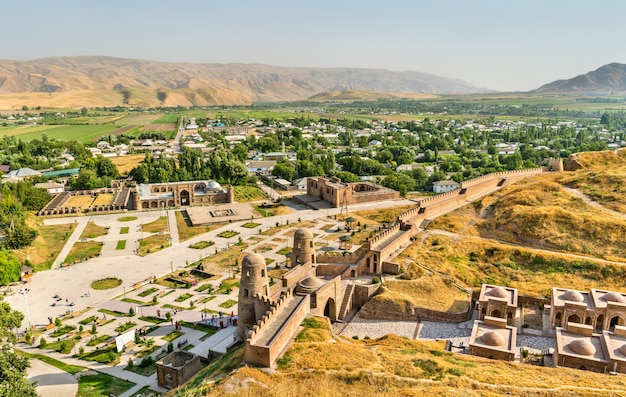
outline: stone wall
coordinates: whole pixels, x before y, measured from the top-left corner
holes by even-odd
[[[285,297],[283,303],[291,299],[300,299],[301,301],[266,345],[259,345],[255,344],[255,339],[276,314],[278,309],[269,314],[256,325],[248,333],[248,339],[244,356],[244,362],[260,366],[271,367],[280,354],[285,348],[308,313],[310,305],[309,295],[299,296],[293,297],[289,292]]]

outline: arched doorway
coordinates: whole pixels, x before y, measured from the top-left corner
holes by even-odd
[[[585,325],[592,325],[592,319],[589,315],[585,320]]]
[[[367,258],[366,261],[366,268],[369,273],[370,270],[370,258]]]
[[[190,195],[188,191],[186,190],[182,190],[180,193],[180,202],[182,206],[185,206],[190,205]]]
[[[556,314],[555,319],[555,326],[561,326],[562,318],[562,312],[561,314],[560,312]]]
[[[581,323],[581,318],[576,314],[572,314],[567,318],[567,322],[577,323]]]
[[[498,310],[496,309],[491,312],[491,317],[502,318],[503,318],[503,316],[501,312]]]
[[[601,333],[602,329],[603,329],[604,323],[605,318],[603,314],[602,314],[598,316],[596,320],[595,329],[597,333]]]
[[[619,316],[615,316],[611,318],[609,325],[609,331],[614,331],[616,325],[623,326],[624,324],[624,320]]]
[[[376,274],[377,272],[378,259],[377,254],[374,254],[373,259],[373,273]]]
[[[324,311],[324,316],[328,317],[332,323],[333,322],[336,321],[336,306],[335,301],[333,298],[329,298],[325,306]]]
[[[351,278],[357,277],[356,276],[356,272],[353,268],[353,270],[351,270]]]

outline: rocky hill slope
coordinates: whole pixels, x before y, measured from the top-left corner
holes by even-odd
[[[61,57],[24,61],[0,60],[0,94],[36,93],[67,98],[67,93],[102,92],[117,92],[120,104],[139,105],[160,105],[248,104],[253,102],[302,100],[323,92],[338,90],[357,90],[387,93],[408,92],[441,93],[478,92],[477,88],[466,82],[418,72],[347,68],[291,68],[256,64],[210,64],[170,63],[142,60],[92,56],[94,57]],[[109,102],[115,99],[104,95],[99,95],[103,102]],[[91,93],[90,98],[97,102],[96,97]]]
[[[626,92],[626,64],[612,63],[603,66],[594,71],[579,75],[570,79],[558,80],[542,86],[538,88],[535,92],[546,93],[601,93]]]

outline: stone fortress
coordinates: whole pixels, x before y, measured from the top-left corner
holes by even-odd
[[[353,253],[341,257],[315,253],[312,231],[300,228],[295,232],[291,260],[291,268],[272,285],[268,276],[265,260],[261,254],[249,253],[242,262],[239,303],[238,335],[246,344],[244,359],[247,363],[268,367],[272,366],[297,332],[301,323],[307,315],[325,316],[332,322],[345,320],[349,313],[361,307],[377,292],[379,285],[371,283],[371,276],[385,274],[398,274],[402,267],[393,260],[408,245],[431,219],[517,181],[548,171],[544,168],[496,173],[464,182],[456,190],[420,200],[416,207],[399,215],[394,223],[380,231]],[[507,325],[507,317],[511,322],[518,299],[494,287],[484,293],[494,299],[489,303],[485,297],[483,321],[486,327],[504,327],[510,337],[507,346],[508,358],[515,348],[514,327]],[[328,193],[331,198],[337,197],[339,190],[332,194],[330,185],[323,181],[313,179],[308,183],[313,189],[322,187],[321,197]],[[490,334],[496,342],[500,344],[499,332]],[[503,323],[497,319],[500,314],[504,319]]]

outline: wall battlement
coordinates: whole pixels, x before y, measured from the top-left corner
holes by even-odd
[[[279,297],[276,301],[271,304],[270,308],[252,327],[248,332],[248,340],[252,340],[263,331],[266,326],[270,323],[273,318],[279,310],[286,302],[292,298],[292,293],[288,290]],[[271,299],[263,296],[257,293],[253,298],[262,300],[265,302],[271,302]]]

